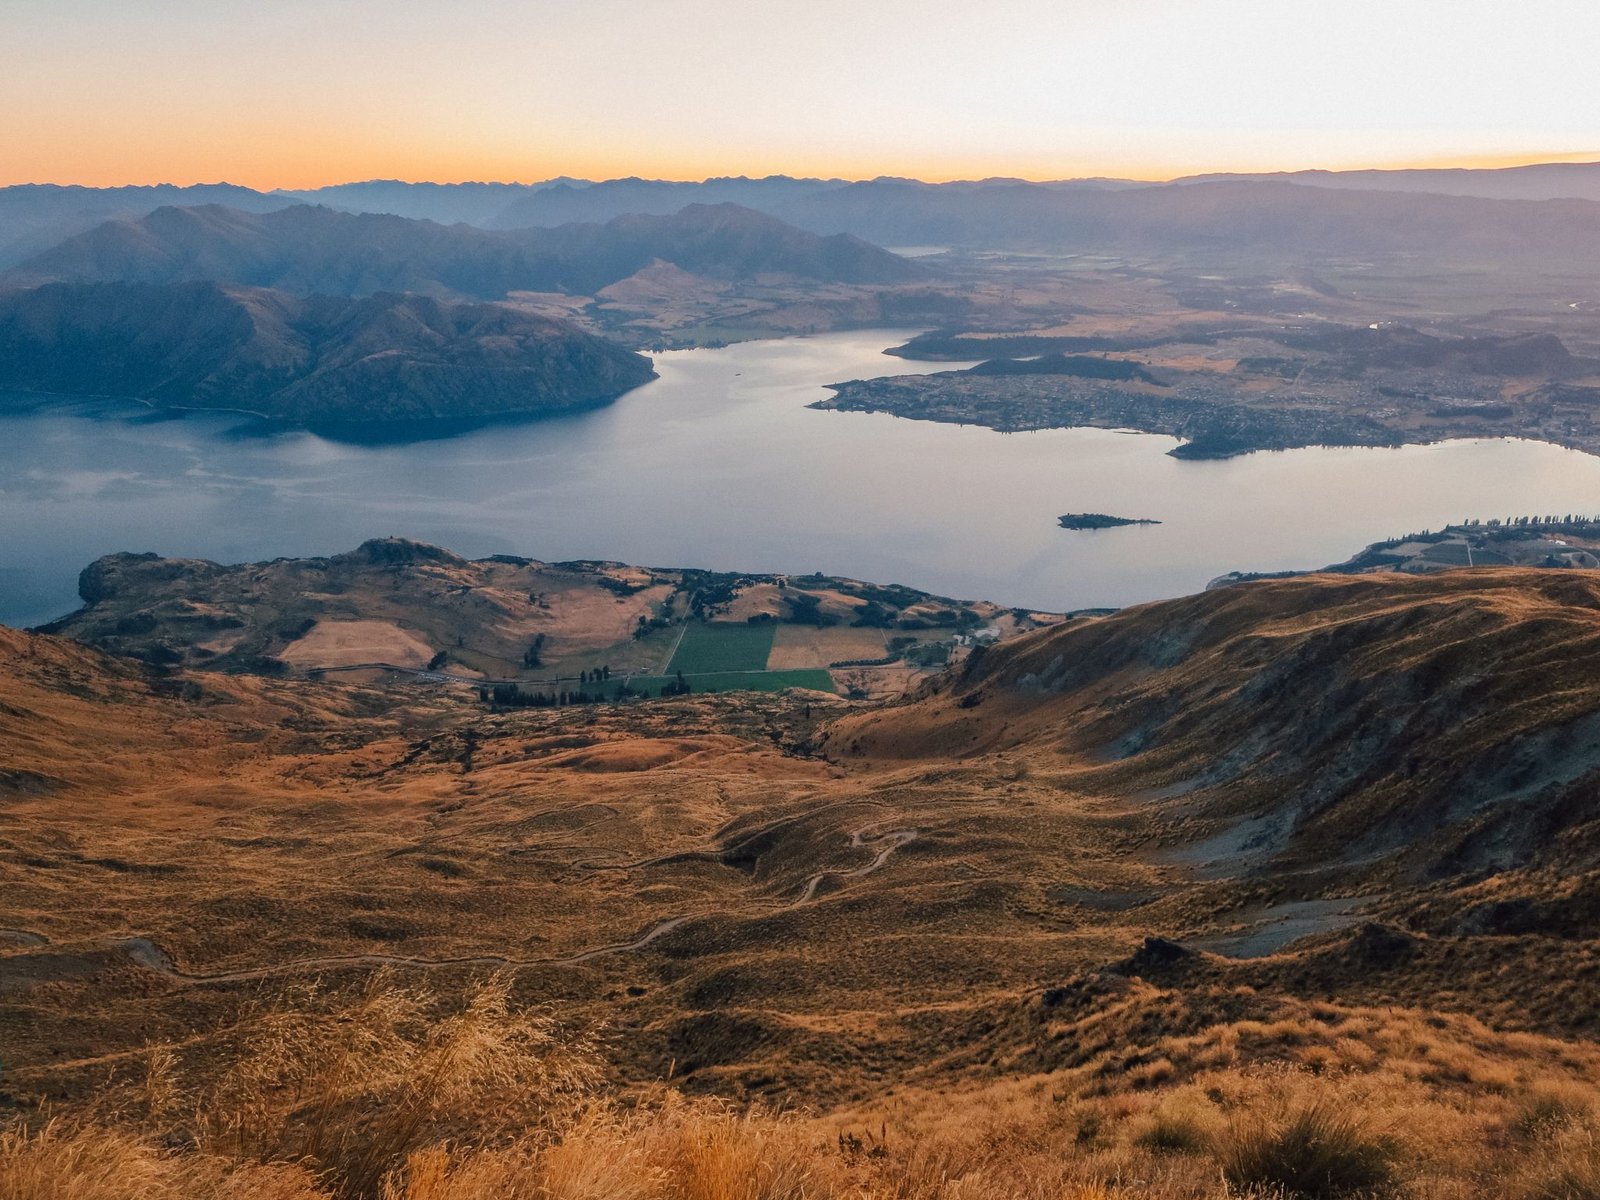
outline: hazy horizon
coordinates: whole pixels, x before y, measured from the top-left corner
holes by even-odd
[[[855,183],[894,179],[933,184],[1014,181],[1041,185],[1098,181],[1158,185],[1206,175],[1230,175],[1477,170],[1504,170],[1548,166],[1600,166],[1600,150],[1553,156],[1497,158],[1438,162],[1429,161],[1340,165],[1298,165],[1251,170],[1218,168],[1165,176],[1063,175],[1058,176],[889,174],[849,175],[833,172],[804,173],[731,171],[707,175],[645,175],[634,171],[611,175],[581,176],[566,172],[517,178],[487,177],[429,178],[419,176],[377,175],[358,177],[333,176],[318,182],[296,184],[217,177],[154,178],[91,183],[72,178],[29,178],[0,182],[0,187],[26,186],[102,188],[133,187],[204,187],[237,186],[264,193],[293,193],[367,184],[529,187],[566,181],[593,184],[635,179],[650,182],[695,184],[723,179],[750,179],[784,178]]]
[[[0,3],[0,22],[13,49],[0,100],[17,118],[0,131],[0,184],[65,181],[91,187],[225,179],[245,186],[297,190],[364,179],[536,181],[556,176],[695,179],[728,175],[946,179],[1115,177],[1157,181],[1196,173],[1506,165],[1599,157],[1600,99],[1590,85],[1586,48],[1600,36],[1600,9],[1571,0],[1532,0],[1513,16],[1488,0],[1391,4],[1360,0],[1309,10],[1260,0],[1002,1],[981,10],[943,0],[922,4],[776,1],[755,11],[723,0],[616,0],[569,7],[486,0],[471,12],[353,0],[252,5],[239,0],[158,0],[136,8],[97,0],[67,0],[47,7]]]

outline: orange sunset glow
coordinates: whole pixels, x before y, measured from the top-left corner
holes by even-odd
[[[537,180],[558,175],[693,178],[726,174],[928,178],[1115,176],[1156,180],[1198,171],[1505,164],[1586,159],[1600,149],[1600,94],[1591,85],[1588,49],[1600,31],[1600,11],[1568,0],[1535,0],[1517,13],[1489,0],[1398,5],[1361,0],[1306,9],[1254,0],[957,4],[776,2],[749,8],[714,0],[642,0],[586,4],[389,5],[370,0],[124,4],[73,0],[5,11],[9,66],[0,80],[0,182],[109,184],[227,180],[256,187],[311,187],[356,178]],[[1521,86],[1535,57],[1540,88]]]

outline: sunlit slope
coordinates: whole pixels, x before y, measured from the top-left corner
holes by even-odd
[[[28,1085],[83,1095],[122,1056],[157,1035],[194,1047],[247,1006],[323,979],[354,987],[380,968],[456,990],[487,970],[511,970],[521,996],[614,1031],[606,1055],[627,1087],[671,1074],[690,1090],[853,1103],[901,1085],[1122,1062],[1122,1016],[1186,1037],[1299,1012],[1312,1001],[1434,1010],[1562,1037],[1592,1037],[1600,1014],[1562,987],[1600,968],[1589,933],[1600,914],[1600,875],[1593,863],[1596,581],[1582,573],[1503,571],[1408,577],[1311,577],[1213,592],[1016,638],[894,708],[808,695],[724,695],[499,713],[435,687],[375,687],[151,669],[52,637],[5,632],[0,643],[0,1034]],[[1181,1071],[1190,1049],[1161,1050]]]

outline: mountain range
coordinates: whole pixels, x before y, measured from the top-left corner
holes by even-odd
[[[1299,207],[1322,212],[1316,193],[1338,191],[1406,197],[1412,202],[1346,201],[1346,207],[1370,207],[1369,221],[1412,212],[1444,214],[1446,245],[1504,224],[1542,226],[1536,201],[1600,201],[1600,164],[1596,163],[1555,163],[1496,169],[1329,171],[1200,175],[1163,183],[1108,179],[1039,182],[999,179],[932,184],[897,178],[865,180],[732,177],[683,182],[629,178],[595,182],[562,178],[534,184],[362,182],[301,191],[263,192],[231,185],[95,188],[29,185],[0,189],[0,267],[12,265],[111,218],[137,218],[169,204],[190,207],[214,203],[260,213],[297,203],[500,229],[605,222],[622,215],[669,215],[695,203],[732,203],[756,209],[818,234],[847,233],[890,247],[927,244],[1025,248],[1070,246],[1092,230],[1113,198],[1132,192],[1134,211],[1160,216],[1153,192],[1185,193],[1196,185],[1284,185],[1312,192],[1262,192],[1275,198],[1268,211]],[[1438,205],[1437,197],[1518,202],[1514,207],[1476,209]],[[1201,192],[1178,201],[1169,221],[1190,204],[1197,220],[1213,205]],[[1247,220],[1213,230],[1225,239],[1249,228]],[[1581,222],[1581,209],[1567,209],[1561,220]],[[1251,191],[1223,191],[1222,196],[1251,196]]]
[[[774,276],[832,283],[879,284],[919,279],[925,273],[913,263],[847,235],[818,236],[738,205],[690,205],[669,216],[619,216],[602,225],[570,224],[556,228],[494,231],[389,215],[343,213],[326,207],[299,205],[261,214],[222,206],[164,207],[138,219],[108,221],[22,263],[8,274],[13,283],[27,285],[43,281],[167,283],[204,280],[282,289],[303,294],[364,295],[387,290],[496,300],[516,291],[592,294],[660,261],[711,279],[751,279]]]

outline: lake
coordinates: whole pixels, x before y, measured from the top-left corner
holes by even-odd
[[[1486,439],[1390,449],[1308,449],[1197,463],[1167,457],[1173,438],[1097,430],[1019,433],[808,409],[829,381],[951,368],[882,356],[908,332],[873,330],[657,354],[658,379],[606,408],[567,417],[489,426],[430,441],[359,446],[304,432],[262,432],[235,415],[164,415],[127,402],[0,402],[0,623],[36,624],[76,608],[76,573],[96,556],[121,549],[232,561],[338,553],[374,536],[403,534],[474,557],[501,552],[551,560],[606,558],[648,565],[838,574],[1048,610],[1122,605],[1195,591],[1225,571],[1308,568],[1343,559],[1373,540],[1473,516],[1600,511],[1600,459],[1540,443]],[[1080,510],[1159,519],[1163,524],[1078,533],[1058,528],[1056,517]]]

